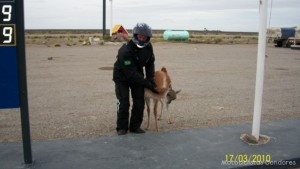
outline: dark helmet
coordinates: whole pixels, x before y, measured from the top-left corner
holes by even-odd
[[[132,39],[135,44],[140,48],[142,48],[146,46],[150,43],[150,40],[152,36],[152,30],[150,26],[149,26],[145,23],[137,23],[137,24],[133,29],[132,34],[133,32],[133,39]],[[146,41],[142,41],[138,40],[137,36],[138,34],[143,35],[148,37]]]

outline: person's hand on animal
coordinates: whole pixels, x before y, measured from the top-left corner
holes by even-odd
[[[159,94],[159,92],[156,88],[156,87],[155,83],[150,80],[147,80],[145,84],[145,87],[150,90],[154,93]]]

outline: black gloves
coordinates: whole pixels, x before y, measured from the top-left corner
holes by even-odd
[[[156,85],[155,85],[154,81],[150,80],[146,80],[145,85],[144,86],[148,89],[152,91],[154,93],[159,94],[159,92],[155,89]]]

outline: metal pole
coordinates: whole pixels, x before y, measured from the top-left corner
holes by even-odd
[[[110,36],[112,36],[113,20],[113,2],[114,1],[110,0],[111,4],[110,15]]]
[[[23,142],[24,160],[25,164],[31,164],[32,162],[32,153],[31,146],[30,127],[29,117],[28,104],[27,84],[26,73],[26,68],[25,47],[24,25],[24,5],[23,0],[17,0],[16,3],[16,25],[17,49],[18,71],[19,90],[20,106],[21,117],[22,135]]]
[[[106,0],[103,0],[103,40],[105,38],[106,32]]]
[[[264,72],[265,59],[266,41],[266,36],[267,16],[268,0],[259,0],[260,3],[259,7],[259,14],[260,18],[259,27],[259,37],[258,44],[257,63],[256,82],[255,93],[254,110],[253,119],[252,134],[257,140],[259,139],[260,129],[261,118],[262,100],[263,92]]]

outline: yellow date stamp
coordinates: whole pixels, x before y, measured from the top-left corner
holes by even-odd
[[[245,163],[249,162],[254,163],[267,163],[272,161],[271,156],[270,154],[225,154],[224,156],[225,160],[223,161],[228,162],[234,162]]]

